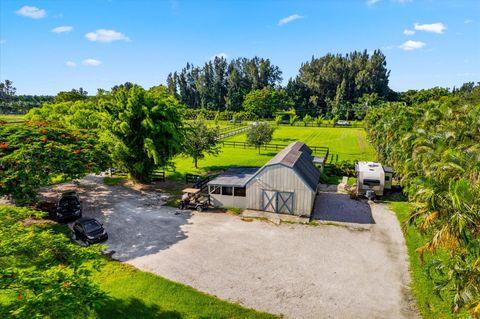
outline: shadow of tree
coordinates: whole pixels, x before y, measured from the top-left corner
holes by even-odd
[[[131,298],[126,300],[114,298],[108,298],[105,304],[100,309],[96,311],[98,318],[105,319],[109,319],[116,318],[114,319],[133,318],[138,319],[142,318],[157,319],[179,319],[184,317],[179,312],[175,311],[161,309],[159,306],[154,304],[148,305],[136,298]]]

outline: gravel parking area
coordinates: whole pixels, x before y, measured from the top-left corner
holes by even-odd
[[[401,230],[396,218],[384,204],[371,204],[371,213],[374,223],[352,224],[329,223],[317,226],[290,224],[275,225],[264,221],[244,221],[240,217],[217,213],[180,213],[175,209],[161,206],[161,195],[134,191],[121,186],[109,187],[101,184],[101,178],[90,176],[81,182],[80,190],[86,200],[85,204],[90,215],[103,221],[110,237],[107,243],[114,252],[113,257],[127,262],[145,271],[149,271],[227,300],[238,302],[245,306],[293,318],[416,318],[417,314],[410,297],[409,286],[408,259]]]

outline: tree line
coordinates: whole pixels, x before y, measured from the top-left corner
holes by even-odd
[[[404,192],[413,204],[410,220],[429,239],[426,244],[416,250],[421,254],[448,252],[449,258],[439,258],[430,265],[426,265],[431,273],[435,273],[435,287],[441,292],[449,291],[454,293],[442,295],[451,298],[452,309],[456,312],[462,309],[470,310],[473,318],[480,317],[480,82],[476,84],[471,82],[451,91],[439,88],[406,92],[403,97],[404,102],[386,103],[369,112],[365,119],[366,130],[380,161],[393,167],[398,175]]]
[[[385,56],[379,49],[370,54],[366,51],[360,52],[355,51],[345,55],[331,54],[318,58],[313,57],[310,61],[302,64],[296,77],[289,80],[285,87],[281,87],[282,73],[279,67],[272,64],[270,60],[257,57],[252,59],[238,58],[227,63],[226,59],[219,57],[205,63],[203,67],[196,67],[188,63],[180,72],[170,73],[167,78],[167,86],[170,92],[189,108],[219,111],[246,111],[262,117],[273,117],[275,112],[293,108],[301,116],[307,115],[314,116],[322,115],[328,118],[351,119],[362,119],[370,101],[391,100],[395,98],[395,93],[388,87],[389,70],[387,70]],[[260,107],[252,107],[252,100],[256,100]]]

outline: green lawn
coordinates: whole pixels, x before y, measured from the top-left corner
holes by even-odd
[[[202,293],[189,287],[146,272],[141,272],[130,266],[119,262],[111,261],[102,267],[101,272],[95,275],[95,280],[99,283],[101,288],[108,293],[110,299],[100,312],[98,318],[208,318],[277,318],[272,315],[244,308],[239,305],[223,301],[213,296]]]
[[[469,316],[465,313],[455,314],[451,313],[450,304],[453,296],[442,293],[443,300],[434,293],[434,284],[428,275],[428,268],[433,259],[432,255],[425,255],[423,264],[415,250],[426,242],[426,238],[418,232],[414,226],[409,225],[403,228],[404,235],[408,251],[410,264],[410,271],[412,278],[412,291],[416,300],[417,306],[421,314],[424,319],[455,319],[466,318]],[[390,201],[390,208],[395,212],[402,226],[408,219],[410,208],[410,204],[405,201]],[[448,258],[447,254],[440,252],[434,257],[439,259]]]
[[[10,115],[0,114],[0,121],[11,122],[17,122],[24,121],[24,115]]]
[[[363,129],[351,128],[311,128],[299,127],[281,126],[275,130],[272,143],[287,144],[293,141],[299,140],[311,145],[320,146],[328,146],[335,161],[350,160],[375,160],[374,151],[370,144],[366,140],[366,135]],[[235,148],[227,146],[222,148],[218,156],[213,156],[209,155],[198,162],[199,168],[195,169],[191,158],[179,156],[174,160],[175,166],[175,171],[167,171],[167,177],[171,179],[182,179],[185,173],[200,174],[204,174],[213,171],[221,170],[237,166],[262,166],[278,152],[274,150],[261,150],[260,156],[257,150],[250,148]],[[247,134],[242,134],[225,139],[229,141],[245,141]]]
[[[330,153],[334,155],[339,161],[346,160],[375,160],[375,155],[374,150],[370,144],[366,141],[366,133],[363,128],[335,128],[313,127],[295,127],[294,126],[276,126],[271,143],[288,144],[294,141],[302,141],[308,145],[317,146],[325,146],[330,148]],[[225,139],[228,141],[246,141],[246,134],[241,134]]]

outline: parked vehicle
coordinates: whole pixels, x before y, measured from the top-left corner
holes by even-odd
[[[344,120],[338,120],[336,123],[337,126],[349,126],[351,125],[348,121]]]
[[[72,239],[81,241],[88,245],[105,241],[108,239],[108,235],[102,224],[95,219],[91,218],[81,218],[75,222],[72,228]]]
[[[230,121],[229,119],[229,123],[241,123],[241,120],[240,119],[236,119],[235,122],[232,118]]]
[[[199,212],[203,211],[207,209],[208,209],[209,203],[209,202],[208,198],[207,198],[200,196],[200,189],[191,188],[187,188],[183,190],[184,196],[183,194],[182,200],[178,208],[182,210],[187,209],[191,209],[196,210]]]
[[[56,212],[56,217],[55,215],[57,221],[61,222],[69,220],[74,220],[82,217],[82,210],[81,203],[80,199],[78,195],[75,191],[67,191],[62,194],[58,202]]]

